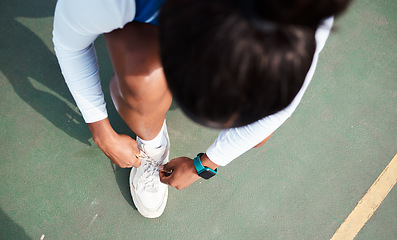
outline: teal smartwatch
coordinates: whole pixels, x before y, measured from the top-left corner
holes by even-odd
[[[213,170],[211,168],[205,167],[202,165],[200,157],[205,154],[203,153],[199,153],[193,160],[195,168],[196,168],[197,174],[201,177],[205,179],[208,179],[216,175],[217,173],[217,169]]]

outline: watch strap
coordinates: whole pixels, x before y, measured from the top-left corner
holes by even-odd
[[[218,169],[213,170],[213,169],[206,167],[203,166],[201,162],[201,159],[200,159],[203,154],[204,156],[204,153],[200,153],[193,159],[194,165],[199,176],[202,172],[207,171],[212,172],[215,176],[217,173],[217,171]]]

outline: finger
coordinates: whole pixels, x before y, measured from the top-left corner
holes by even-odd
[[[166,172],[171,173],[174,169],[174,167],[172,163],[170,162],[165,164],[160,166],[159,169],[160,170],[164,172]]]
[[[136,157],[136,159],[135,157],[131,164],[131,167],[136,167],[136,168],[140,167],[141,163],[141,159]]]
[[[159,173],[160,181],[165,184],[170,185],[170,182],[172,174],[166,173],[168,172],[159,171]]]
[[[127,168],[131,167],[130,165],[132,164],[124,162],[119,162],[109,157],[110,160],[113,165],[118,167],[121,168]]]
[[[174,168],[170,162],[160,166],[159,169],[160,181],[166,184],[170,185],[170,179],[172,175]]]
[[[119,164],[118,166],[121,168],[130,168],[133,166],[130,164]]]
[[[167,176],[167,177],[171,175],[173,172],[174,171],[167,171],[160,169],[159,170],[159,174],[161,174],[163,176]]]
[[[142,161],[143,157],[139,155],[136,155],[135,158],[135,164],[138,168],[140,166]]]

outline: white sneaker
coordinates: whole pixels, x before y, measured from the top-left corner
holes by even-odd
[[[143,157],[140,168],[131,168],[129,182],[133,201],[138,210],[144,217],[151,218],[159,217],[163,212],[165,208],[168,196],[168,185],[161,183],[159,176],[159,166],[160,166],[168,162],[170,145],[167,129],[166,126],[163,134],[165,134],[167,140],[167,144],[158,148],[151,148],[145,145],[137,137],[137,143]]]

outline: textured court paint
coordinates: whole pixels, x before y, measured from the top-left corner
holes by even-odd
[[[396,32],[397,20],[395,0],[376,1],[370,0],[354,1],[347,13],[336,20],[336,27],[321,54],[315,76],[296,112],[270,139],[264,146],[248,152],[220,170],[219,175],[208,181],[198,181],[188,188],[180,191],[171,188],[165,213],[159,219],[144,219],[133,206],[128,183],[129,169],[114,168],[93,141],[62,78],[51,44],[52,16],[56,0],[0,0],[0,7],[0,171],[0,239],[54,239],[98,240],[151,239],[201,239],[204,231],[206,239],[226,240],[255,239],[284,240],[329,239],[339,227],[396,153],[397,120],[397,43]],[[213,142],[218,132],[197,126],[184,116],[174,103],[167,115],[168,129],[171,141],[170,157],[191,156],[203,151]],[[371,218],[360,231],[355,240],[397,240],[397,188],[394,187]],[[102,36],[96,43],[103,88],[108,106],[110,121],[118,132],[133,135],[121,120],[111,102],[109,91],[109,81],[113,71]]]
[[[387,195],[396,183],[397,181],[397,153],[388,165],[367,192],[350,214],[342,224],[331,239],[332,240],[349,240],[354,238],[365,224],[372,216]]]

